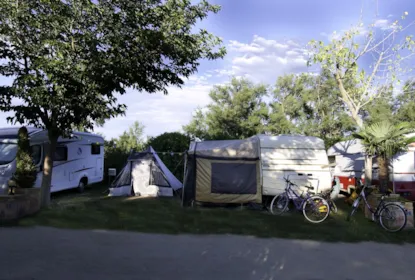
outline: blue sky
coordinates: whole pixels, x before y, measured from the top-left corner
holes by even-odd
[[[407,10],[410,18],[415,19],[415,3],[411,0],[350,0],[346,1],[334,0],[213,0],[209,2],[222,6],[222,10],[216,15],[211,15],[204,21],[197,25],[223,38],[228,51],[227,55],[224,59],[215,61],[202,61],[198,73],[191,77],[182,89],[169,87],[169,95],[139,93],[129,89],[127,95],[121,97],[120,101],[128,104],[128,110],[126,116],[116,118],[107,122],[104,127],[95,130],[104,134],[108,139],[119,135],[137,120],[145,124],[145,136],[154,136],[169,131],[180,131],[182,126],[188,123],[195,109],[206,106],[209,102],[208,94],[213,85],[224,83],[232,76],[245,76],[256,82],[264,82],[273,84],[279,75],[311,71],[306,66],[305,44],[311,39],[328,40],[330,34],[334,31],[340,32],[349,28],[359,20],[362,7],[364,21],[377,22],[380,26],[399,18]],[[6,113],[0,113],[0,127],[8,125],[5,120]],[[7,83],[5,79],[0,77],[0,84]]]

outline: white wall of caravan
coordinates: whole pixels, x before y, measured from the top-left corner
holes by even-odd
[[[325,150],[324,143],[321,139],[314,137],[285,135],[287,136],[260,136],[260,148],[262,177],[263,195],[270,196],[274,196],[283,192],[286,186],[284,177],[288,177],[292,181],[300,186],[310,185],[314,187],[314,192],[320,192],[331,188],[331,177],[330,170],[328,166],[328,158]]]

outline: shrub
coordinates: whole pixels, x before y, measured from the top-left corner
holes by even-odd
[[[12,178],[16,183],[19,188],[32,188],[36,180],[37,171],[31,155],[31,151],[28,133],[27,129],[25,127],[21,127],[18,132],[18,149],[16,157],[16,170]]]

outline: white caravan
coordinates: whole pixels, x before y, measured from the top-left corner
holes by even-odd
[[[79,132],[73,132],[70,138],[59,138],[54,156],[53,171],[52,175],[51,192],[55,192],[75,188],[79,188],[80,192],[88,184],[100,182],[103,180],[104,164],[104,140],[101,136],[89,133]],[[19,128],[13,127],[11,128],[0,128],[0,194],[6,194],[8,189],[7,183],[13,174],[16,168],[16,160],[18,133]],[[28,129],[33,158],[38,170],[38,175],[34,187],[40,188],[42,176],[44,153],[44,145],[48,140],[47,131],[29,127]]]
[[[261,164],[262,192],[264,196],[274,196],[284,191],[286,184],[284,177],[289,177],[290,180],[298,184],[299,186],[310,185],[314,187],[314,192],[319,192],[327,190],[332,187],[332,179],[328,163],[328,159],[323,139],[315,137],[299,135],[281,135],[275,136],[261,135],[257,135],[259,140],[260,158]]]
[[[329,160],[335,166],[333,172],[333,176],[339,178],[341,185],[341,190],[346,193],[351,193],[357,184],[356,179],[364,181],[364,156],[363,147],[359,140],[349,140],[347,141],[339,142],[329,148],[328,152]],[[415,143],[408,146],[408,151],[401,153],[395,155],[389,165],[390,182],[390,186],[394,191],[411,200],[415,200]],[[374,185],[378,183],[378,170],[376,160],[374,157],[373,164],[373,170],[372,177]]]

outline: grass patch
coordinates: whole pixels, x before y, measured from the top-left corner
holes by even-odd
[[[294,211],[284,216],[273,216],[264,211],[253,210],[237,207],[233,209],[215,208],[182,208],[178,199],[168,198],[130,198],[108,197],[102,192],[106,189],[101,186],[93,186],[82,194],[71,192],[61,193],[53,196],[50,209],[44,210],[34,216],[20,220],[18,224],[22,226],[31,226],[38,225],[64,228],[125,230],[152,233],[158,233],[177,234],[181,233],[200,234],[234,234],[267,237],[306,239],[335,242],[348,242],[371,241],[394,243],[410,242],[415,244],[415,232],[411,230],[393,234],[385,231],[378,225],[366,219],[360,210],[349,223],[345,220],[350,207],[341,201],[337,202],[339,209],[338,214],[331,214],[327,220],[320,224],[312,224],[306,221],[302,214]]]

